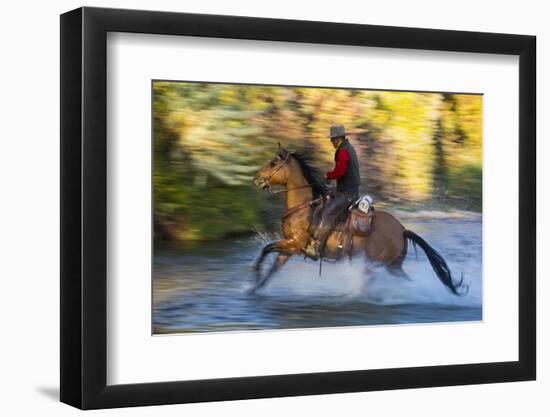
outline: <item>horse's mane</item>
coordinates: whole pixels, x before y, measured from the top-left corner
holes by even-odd
[[[306,155],[305,151],[295,151],[292,155],[296,160],[300,166],[303,174],[307,182],[311,185],[314,199],[324,194],[328,191],[328,188],[321,172],[318,168],[314,166],[313,159],[310,155]]]

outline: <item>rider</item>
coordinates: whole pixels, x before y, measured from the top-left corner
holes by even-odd
[[[344,126],[340,125],[334,125],[330,127],[330,132],[329,137],[335,150],[335,168],[325,174],[327,180],[336,180],[336,190],[328,201],[317,224],[312,223],[312,233],[307,245],[303,250],[306,255],[314,259],[318,259],[323,252],[327,240],[333,228],[352,202],[356,201],[359,196],[360,175],[359,170],[359,164],[355,150],[347,139]]]

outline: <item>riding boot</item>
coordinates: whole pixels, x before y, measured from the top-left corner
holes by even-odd
[[[304,254],[314,260],[320,259],[318,258],[323,255],[325,246],[331,231],[331,226],[327,225],[321,224],[314,232],[311,236],[307,244],[302,250]]]
[[[307,243],[305,247],[301,248],[301,249],[305,256],[306,256],[314,260],[320,259],[319,258],[319,243],[316,239],[312,238],[310,238]]]
[[[312,223],[313,231],[307,244],[302,250],[305,255],[315,260],[319,259],[319,257],[323,255],[324,249],[329,236],[339,218],[346,209],[350,202],[351,197],[346,193],[335,193],[328,202],[321,214],[321,219],[313,224]]]

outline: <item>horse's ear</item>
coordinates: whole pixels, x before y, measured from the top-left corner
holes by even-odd
[[[286,160],[293,152],[290,151],[281,146],[280,141],[278,144],[278,158],[284,160]]]
[[[278,144],[278,157],[281,159],[285,159],[287,156],[288,152],[285,148],[281,146],[280,141]]]

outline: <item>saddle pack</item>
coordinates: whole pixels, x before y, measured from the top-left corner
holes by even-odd
[[[373,199],[368,195],[364,195],[348,208],[349,212],[343,227],[338,230],[339,234],[338,239],[340,243],[339,246],[341,250],[340,256],[348,256],[350,260],[352,259],[353,249],[353,237],[356,236],[367,237],[371,232],[373,227],[374,213]]]
[[[349,213],[347,221],[349,224],[349,229],[352,235],[366,236],[371,232],[372,227],[374,208],[373,203],[373,199],[369,194],[365,194],[354,202],[349,208],[350,213]]]
[[[348,228],[352,235],[367,236],[371,232],[374,214],[374,209],[371,207],[367,213],[357,208],[351,208],[349,213],[347,222],[348,224]]]

